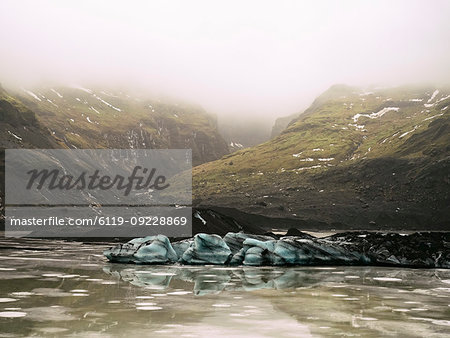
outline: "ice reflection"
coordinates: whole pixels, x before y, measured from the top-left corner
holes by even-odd
[[[365,277],[366,273],[374,269],[353,268],[362,274],[361,276],[347,275],[344,268],[340,268],[343,271],[334,271],[339,268],[317,268],[312,267],[300,268],[287,268],[283,271],[268,267],[245,267],[219,268],[208,266],[199,267],[183,266],[140,266],[113,264],[108,264],[102,269],[105,273],[137,286],[162,290],[170,288],[171,283],[178,281],[191,284],[194,295],[215,294],[225,291],[250,291],[266,289],[272,289],[279,290],[291,288],[304,288],[319,284],[335,288],[344,287],[353,280],[364,279],[367,285],[384,282],[402,282],[401,278],[389,276],[398,276],[398,270],[388,270],[386,277]]]
[[[104,246],[66,243],[54,251],[3,250],[0,256],[0,323],[2,334],[12,336],[127,336],[210,336],[212,332],[218,336],[327,336],[344,335],[367,336],[445,336],[449,331],[449,320],[450,270],[431,269],[427,270],[374,267],[266,267],[192,266],[172,265],[160,266],[113,264],[108,262],[99,254]],[[36,240],[28,246],[39,244]]]

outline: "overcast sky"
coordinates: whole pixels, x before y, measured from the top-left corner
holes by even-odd
[[[231,0],[133,1],[88,1],[0,0],[0,81],[8,85],[30,85],[43,81],[100,85],[105,84],[147,88],[153,92],[162,93],[196,102],[213,112],[220,114],[275,117],[295,113],[312,101],[315,96],[335,83],[346,83],[352,85],[419,83],[449,83],[450,67],[450,0],[394,1],[260,1]]]

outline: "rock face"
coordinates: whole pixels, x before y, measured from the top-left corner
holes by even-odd
[[[14,101],[20,103],[18,118],[9,120],[21,128],[11,129],[9,123],[0,135],[5,134],[8,148],[10,143],[27,147],[30,142],[32,148],[49,148],[48,140],[60,143],[58,147],[86,149],[108,148],[115,149],[177,149],[188,148],[192,149],[192,160],[195,165],[218,159],[229,153],[228,145],[219,133],[216,118],[199,107],[190,104],[176,103],[169,100],[161,100],[121,91],[110,91],[104,88],[83,88],[71,86],[60,86],[53,88],[39,86],[32,89],[12,91],[8,94],[7,101]],[[17,107],[7,107],[0,88],[0,111],[14,112]],[[33,118],[43,126],[44,133],[37,135],[38,128],[31,129],[27,126]],[[8,129],[23,141],[8,134]],[[27,127],[25,132],[23,126]],[[23,125],[18,125],[16,121]]]
[[[389,265],[419,267],[433,267],[450,268],[450,233],[434,232],[417,232],[412,234],[359,232],[350,232],[330,236],[326,239],[332,243],[338,243],[347,250],[363,253],[376,265]]]
[[[170,243],[167,237],[161,235],[135,239],[127,243],[119,245],[104,252],[105,256],[111,261],[121,263],[156,264],[164,264],[177,262],[190,265],[207,264],[219,264],[256,266],[273,265],[380,265],[425,268],[450,268],[450,233],[424,233],[402,234],[388,233],[348,232],[321,238],[305,238],[305,236],[285,236],[277,240],[269,236],[238,233],[227,233],[223,239],[218,235],[198,234],[191,239]]]
[[[0,85],[0,149],[19,148],[60,148],[65,146],[37,119],[35,112],[23,105],[20,101],[9,95]]]

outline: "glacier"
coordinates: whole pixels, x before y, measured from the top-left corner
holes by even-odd
[[[307,234],[300,232],[295,236],[277,236],[246,234],[242,232],[236,233],[227,233],[223,238],[218,235],[201,233],[190,238],[172,242],[164,235],[151,236],[134,239],[126,243],[115,246],[105,250],[104,254],[109,261],[116,263],[155,264],[216,265],[275,266],[366,265],[397,266],[425,268],[450,268],[450,233],[420,232],[405,234],[355,231],[336,234],[322,238],[317,238]]]

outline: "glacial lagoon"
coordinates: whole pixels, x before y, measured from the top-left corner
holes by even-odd
[[[0,245],[0,336],[62,336],[115,337],[119,336],[202,337],[322,337],[338,335],[367,336],[394,335],[416,337],[440,337],[450,333],[450,269],[411,269],[403,268],[347,266],[307,267],[283,267],[148,265],[116,264],[108,262],[102,252],[111,245],[59,241],[2,239]]]

